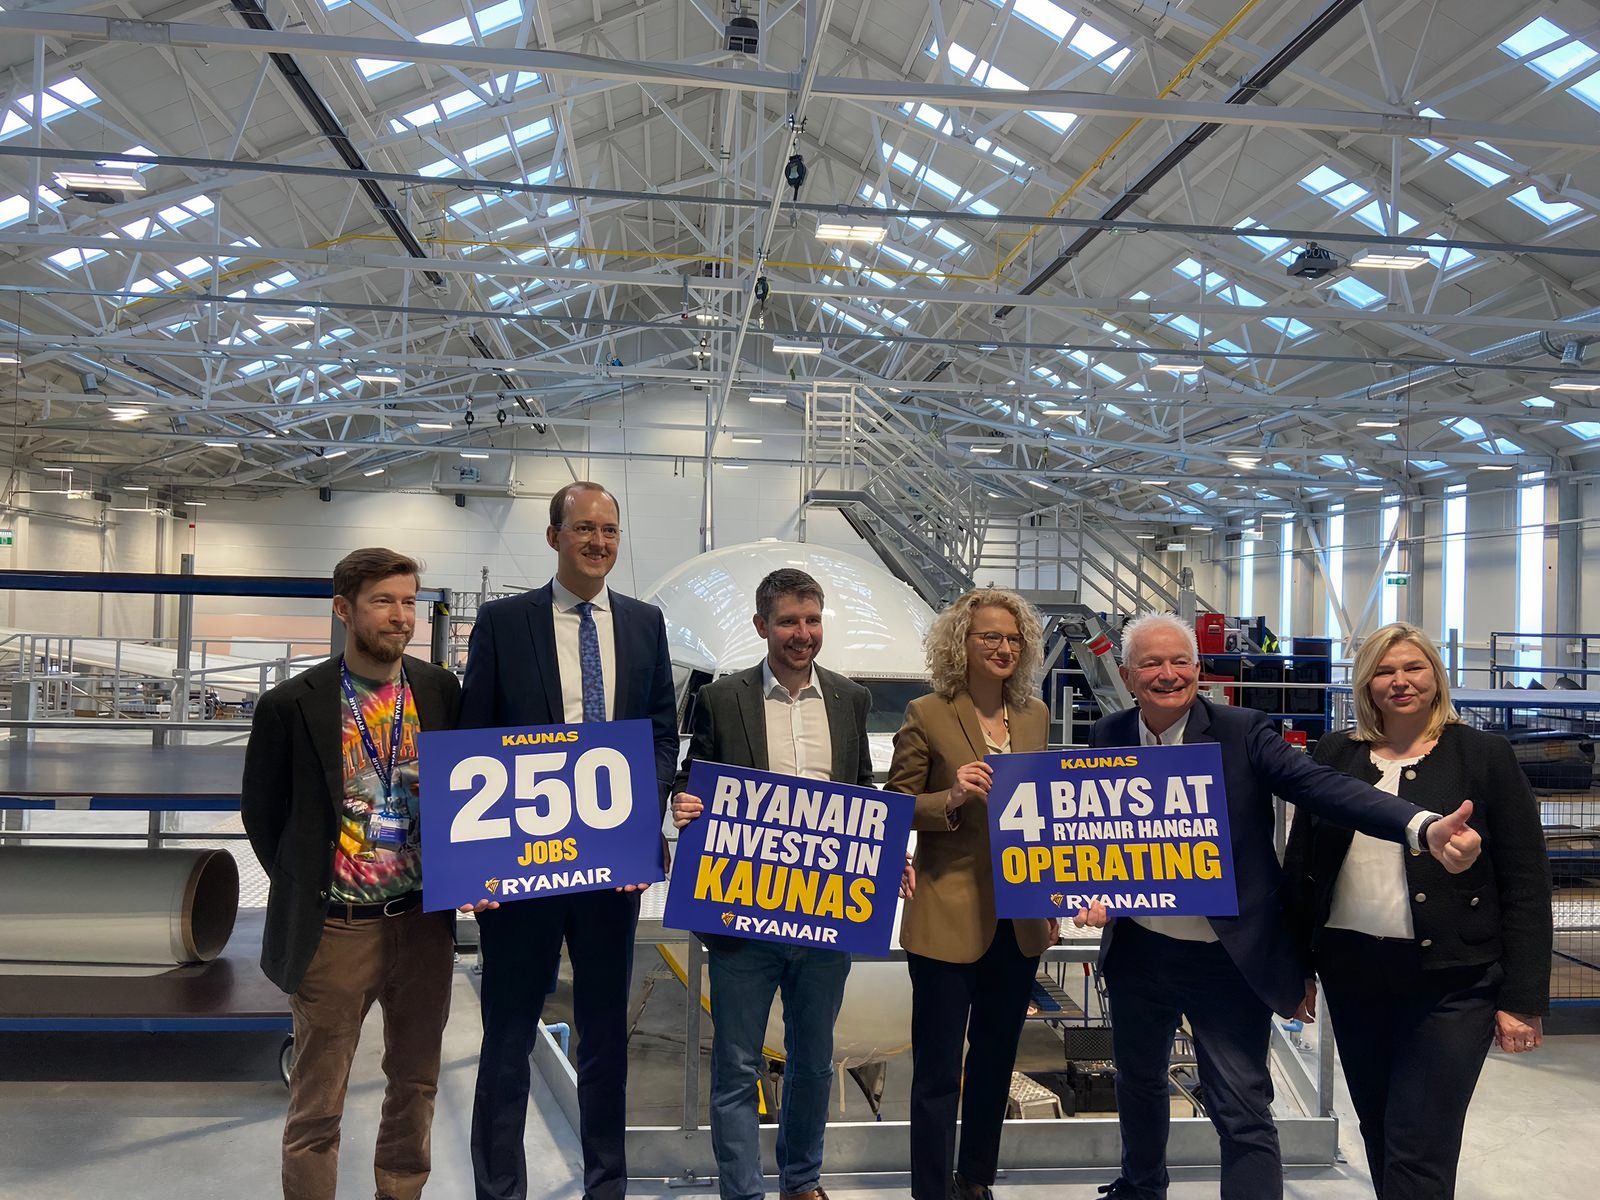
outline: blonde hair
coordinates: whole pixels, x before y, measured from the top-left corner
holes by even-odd
[[[1036,694],[1043,671],[1043,627],[1037,612],[1027,601],[1013,592],[992,588],[979,588],[965,593],[947,606],[937,617],[923,640],[933,691],[948,699],[967,690],[968,661],[966,643],[975,610],[982,607],[998,607],[1010,612],[1016,621],[1023,643],[1014,672],[1004,683],[1005,702],[1019,707]]]
[[[1397,622],[1383,627],[1363,642],[1355,656],[1352,672],[1352,685],[1356,724],[1352,737],[1355,741],[1379,743],[1387,741],[1382,715],[1371,696],[1370,685],[1382,660],[1400,643],[1412,643],[1428,663],[1433,673],[1436,688],[1425,739],[1435,740],[1446,725],[1460,723],[1461,719],[1450,698],[1448,674],[1436,647],[1424,631],[1409,623]]]

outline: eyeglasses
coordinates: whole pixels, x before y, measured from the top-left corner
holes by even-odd
[[[1024,638],[1020,635],[1007,635],[992,631],[972,633],[968,636],[975,637],[984,648],[991,651],[999,648],[1003,641],[1014,651],[1020,652],[1026,644]]]
[[[622,530],[618,525],[597,525],[591,522],[579,522],[574,524],[560,526],[584,541],[591,539],[597,534],[604,540],[608,542],[614,542],[619,540]]]

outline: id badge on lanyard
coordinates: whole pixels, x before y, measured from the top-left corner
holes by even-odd
[[[387,764],[381,760],[375,740],[361,710],[347,666],[341,662],[341,680],[345,698],[352,714],[365,752],[382,788],[381,802],[374,806],[367,822],[366,839],[373,847],[394,850],[404,847],[410,831],[410,814],[402,794],[398,761],[403,735],[404,708],[407,685],[403,669],[398,681],[391,733],[391,743]]]

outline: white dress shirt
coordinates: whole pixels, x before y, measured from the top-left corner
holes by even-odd
[[[1218,939],[1207,918],[1194,916],[1152,917],[1135,916],[1131,919],[1151,930],[1181,940],[1199,942],[1216,942]],[[1159,735],[1150,730],[1141,713],[1138,724],[1141,746],[1176,745],[1182,742],[1190,714],[1187,710],[1175,723]]]
[[[1355,832],[1335,883],[1328,927],[1351,930],[1377,937],[1414,938],[1414,930],[1404,863],[1405,851],[1400,844]],[[1369,750],[1372,763],[1382,773],[1376,788],[1397,796],[1402,771],[1421,761],[1422,755],[1402,760],[1384,758]]]
[[[768,755],[768,771],[822,780],[831,780],[832,750],[826,705],[813,670],[799,692],[791,694],[775,677],[768,662],[764,661],[762,669],[764,708]]]
[[[551,579],[553,620],[564,722],[568,724],[582,723],[584,713],[580,641],[581,616],[575,607],[583,601],[556,579]],[[606,715],[608,720],[615,717],[616,665],[613,613],[608,589],[603,588],[593,599],[592,617],[595,622],[601,660]]]

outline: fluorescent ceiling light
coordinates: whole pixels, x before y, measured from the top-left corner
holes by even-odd
[[[745,435],[731,435],[730,440],[735,443],[746,444],[761,444],[763,439],[757,436]]]
[[[1362,420],[1357,422],[1357,427],[1362,428],[1385,429],[1391,429],[1399,427],[1400,422],[1374,419]]]
[[[452,428],[448,423],[428,422],[418,422],[416,428],[421,429],[443,431],[447,431]]]
[[[1177,375],[1195,374],[1201,371],[1203,365],[1199,360],[1180,358],[1161,359],[1151,364],[1151,370]]]
[[[55,466],[42,468],[45,472],[71,474],[74,468],[70,467],[56,467]]]
[[[1267,518],[1289,520],[1295,515],[1291,512],[1264,512],[1260,515]]]
[[[1350,267],[1365,269],[1412,270],[1427,265],[1430,260],[1427,255],[1413,252],[1369,249],[1354,255],[1350,261]]]
[[[748,469],[748,464],[738,463],[720,463],[719,465],[722,469],[731,470],[744,470]]]
[[[109,410],[113,419],[119,421],[131,421],[139,419],[148,415],[148,410],[140,407],[114,407]]]
[[[1034,479],[1029,479],[1028,482],[1033,486],[1041,489],[1048,490],[1050,486],[1048,483]]]
[[[1001,453],[1003,447],[997,445],[977,444],[973,444],[968,447],[970,453],[982,455],[995,455]]]
[[[1476,469],[1486,471],[1510,471],[1515,469],[1513,464],[1480,464]]]
[[[396,384],[400,382],[400,377],[394,373],[386,372],[370,372],[356,371],[357,380],[379,384]]]
[[[207,502],[190,500],[183,502],[187,507],[203,507],[207,506]]]
[[[323,459],[335,459],[347,455],[348,451],[345,449],[337,449],[323,454]]]
[[[310,326],[315,324],[315,317],[303,314],[289,314],[257,313],[257,322],[276,322],[280,324],[292,326]]]
[[[1143,533],[1134,535],[1137,540],[1154,540],[1156,536],[1155,534],[1147,533]]]
[[[0,365],[16,365],[20,363],[20,359],[16,353],[0,351]]]
[[[1191,525],[1189,528],[1193,531],[1208,533],[1211,533],[1211,527],[1206,525]]]
[[[1164,487],[1170,485],[1170,480],[1166,479],[1143,479],[1138,481],[1142,486],[1157,487]]]
[[[1187,543],[1180,541],[1170,541],[1164,546],[1164,550],[1170,552],[1182,552],[1187,550]]]
[[[1380,485],[1362,485],[1353,488],[1352,491],[1356,493],[1370,493],[1379,492],[1383,490]]]
[[[484,460],[490,457],[487,453],[477,452],[461,452],[460,457],[464,459],[475,459]]]
[[[129,192],[143,192],[147,190],[144,181],[137,174],[122,172],[58,172],[52,175],[57,186],[68,191],[89,190],[109,190]]]
[[[203,444],[209,448],[236,448],[237,443],[230,441],[207,441]]]
[[[1227,461],[1234,465],[1246,470],[1253,469],[1258,466],[1260,462],[1260,458],[1256,456],[1236,455],[1229,455]]]
[[[150,491],[148,486],[125,485],[122,490],[133,493],[142,493]]]
[[[364,477],[373,477],[384,473],[385,469],[381,467],[362,472]]]
[[[1080,408],[1053,408],[1045,411],[1044,415],[1051,418],[1058,417],[1070,417],[1081,416],[1084,410]]]
[[[749,402],[759,404],[770,404],[775,405],[787,403],[787,397],[779,395],[753,394],[748,397]]]
[[[1594,391],[1600,391],[1600,372],[1591,375],[1567,377],[1557,379],[1551,386],[1552,390],[1575,392]]]
[[[808,342],[774,341],[773,348],[776,352],[801,355],[820,355],[823,347],[818,343]]]
[[[833,222],[819,222],[816,232],[818,238],[831,241],[853,241],[875,243],[883,242],[886,232],[885,226],[878,224],[853,224]]]

